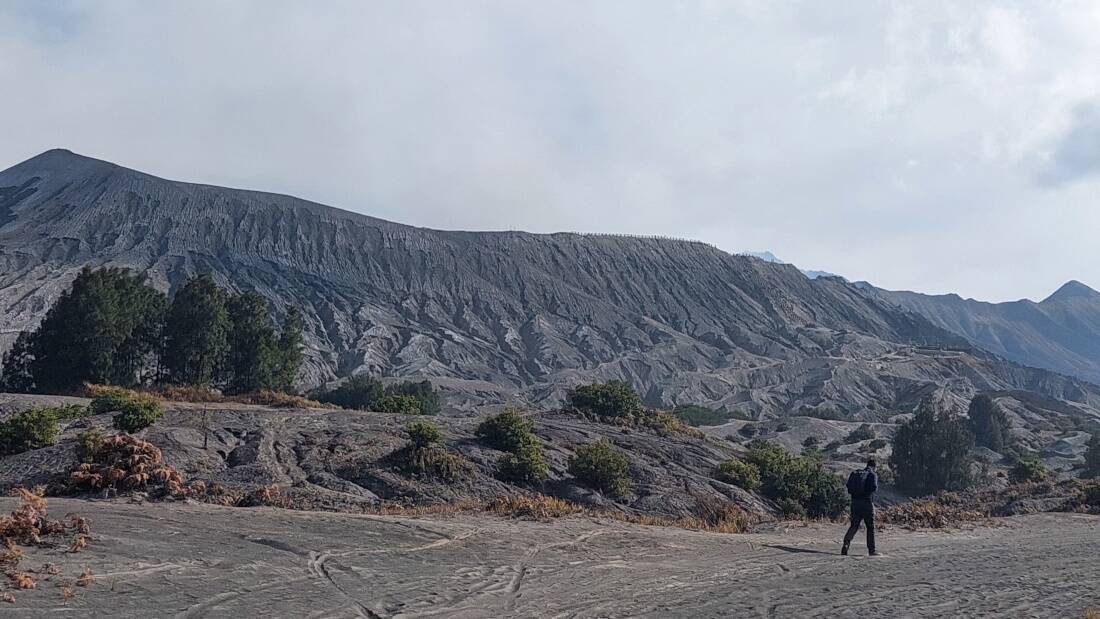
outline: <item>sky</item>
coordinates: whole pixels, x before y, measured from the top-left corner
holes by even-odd
[[[106,2],[3,0],[0,4],[0,169],[57,146],[172,179],[281,192],[394,221],[441,229],[611,232],[666,235],[704,240],[730,252],[770,250],[786,261],[895,289],[958,294],[985,300],[1042,299],[1070,278],[1100,287],[1100,2],[929,0],[878,2],[655,0],[448,2],[111,1]]]

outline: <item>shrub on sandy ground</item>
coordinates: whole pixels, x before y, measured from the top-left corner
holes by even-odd
[[[751,442],[744,461],[756,467],[760,476],[760,493],[775,501],[783,512],[790,515],[834,518],[842,514],[849,502],[842,481],[826,469],[818,458],[793,456],[777,445],[761,440]]]
[[[615,499],[622,499],[630,495],[632,484],[629,475],[629,459],[616,449],[605,438],[601,440],[578,446],[568,462],[568,470],[578,481]]]
[[[386,386],[378,379],[368,376],[358,375],[350,378],[342,384],[332,389],[315,391],[312,395],[317,400],[347,409],[370,410],[381,412],[408,412],[412,414],[436,415],[440,408],[440,394],[429,381],[404,381]],[[382,407],[393,407],[395,403],[381,404],[378,401],[390,396],[401,398],[397,402],[404,402],[404,398],[412,398],[415,402],[416,414],[405,410],[391,410]],[[408,405],[402,403],[402,408]]]
[[[411,421],[406,426],[406,431],[410,440],[410,446],[414,449],[422,449],[438,443],[442,440],[442,434],[437,425],[427,421]]]
[[[477,437],[496,449],[511,452],[516,451],[528,444],[537,443],[537,439],[532,430],[532,423],[515,409],[507,409],[487,418],[479,424],[475,432]]]
[[[91,532],[87,520],[75,514],[69,514],[65,520],[49,519],[46,500],[37,494],[22,488],[16,488],[12,493],[22,501],[20,505],[7,516],[0,518],[0,537],[3,541],[4,550],[0,552],[0,567],[15,589],[34,589],[36,584],[33,578],[25,571],[18,569],[24,553],[20,546],[57,547],[69,536],[68,548],[70,552],[78,552],[87,547]],[[54,575],[60,574],[60,568],[53,567],[47,573]],[[9,602],[14,602],[14,596],[9,593],[5,598]]]
[[[7,455],[45,447],[56,443],[58,432],[58,420],[54,411],[47,409],[31,409],[14,413],[7,419],[0,423],[0,454]]]
[[[1087,443],[1087,447],[1085,455],[1085,464],[1084,469],[1081,474],[1082,477],[1089,478],[1100,477],[1100,434],[1093,434]]]
[[[721,425],[732,419],[748,420],[746,416],[738,411],[728,412],[724,410],[718,410],[703,406],[690,404],[676,406],[671,413],[685,423],[692,426],[712,426]]]
[[[161,450],[149,442],[128,434],[116,434],[102,439],[90,462],[84,462],[75,467],[70,474],[69,481],[74,489],[95,490],[106,488],[140,490],[161,487],[173,495],[182,493],[184,481],[180,473],[163,462]]]
[[[942,493],[936,496],[911,501],[879,510],[876,517],[881,523],[902,525],[912,528],[942,528],[962,523],[982,520],[988,518],[988,513],[976,508],[972,501],[966,500],[957,493]]]
[[[955,491],[967,488],[972,484],[971,465],[973,460],[971,452],[974,442],[973,436],[968,429],[966,421],[949,410],[938,410],[931,401],[924,401],[913,418],[899,426],[894,437],[890,465],[895,472],[897,487],[912,496],[930,495],[943,490]]]
[[[502,455],[498,461],[498,477],[503,481],[519,484],[534,485],[541,484],[545,479],[548,473],[541,445],[536,442],[524,444],[514,451]]]
[[[1041,481],[1049,477],[1049,472],[1040,460],[1032,457],[1017,459],[1009,472],[1009,481],[1014,484]]]
[[[569,406],[580,411],[602,417],[616,417],[632,415],[642,410],[642,402],[640,397],[631,385],[623,381],[610,381],[603,383],[596,383],[580,386],[567,392],[567,400]]]
[[[539,494],[531,495],[499,496],[487,503],[485,510],[496,514],[514,518],[545,520],[586,512],[584,507],[558,499]]]
[[[260,390],[260,391],[232,396],[226,399],[228,401],[281,408],[328,408],[320,402],[302,396],[270,390]]]
[[[103,447],[105,438],[102,432],[96,428],[89,428],[78,435],[76,443],[76,452],[78,460],[82,463],[93,463],[98,459]]]
[[[876,437],[873,427],[865,423],[859,426],[848,434],[844,440],[844,444],[850,444],[866,440],[873,439]]]
[[[720,463],[717,468],[716,477],[722,481],[739,487],[749,491],[755,491],[759,489],[761,484],[760,470],[754,465],[735,458],[730,458]]]
[[[388,394],[374,401],[372,408],[377,412],[396,414],[417,415],[421,414],[419,403],[415,397],[406,395]]]
[[[127,389],[110,387],[97,390],[89,407],[90,412],[95,415],[111,412],[115,413],[113,421],[115,428],[127,432],[136,432],[151,425],[162,417],[163,413],[160,401],[153,396]]]

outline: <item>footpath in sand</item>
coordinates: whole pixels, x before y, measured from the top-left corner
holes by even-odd
[[[709,534],[578,517],[542,522],[511,520],[480,513],[441,518],[382,517],[184,504],[156,504],[50,499],[50,514],[78,513],[91,519],[94,540],[88,549],[75,555],[60,549],[29,549],[22,565],[58,564],[68,575],[90,566],[98,580],[66,601],[49,580],[41,579],[36,590],[18,592],[15,604],[0,604],[0,616],[224,617],[763,617],[1082,617],[1086,607],[1100,604],[1100,517],[1069,514],[1045,514],[1000,520],[989,526],[949,532],[912,532],[892,527],[879,536],[883,557],[868,558],[859,537],[849,558],[837,553],[843,526],[794,524],[771,532],[740,535]],[[5,498],[0,507],[8,512],[16,503]]]

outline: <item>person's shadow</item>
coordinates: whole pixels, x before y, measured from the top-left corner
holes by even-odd
[[[761,546],[779,550],[790,553],[799,553],[820,554],[831,555],[836,553],[820,550],[777,545],[764,544]]]

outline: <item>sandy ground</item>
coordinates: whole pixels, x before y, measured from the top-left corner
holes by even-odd
[[[548,523],[510,520],[482,514],[417,519],[180,504],[152,504],[50,499],[51,515],[77,512],[91,518],[94,540],[89,550],[73,555],[54,548],[29,551],[22,566],[58,563],[64,574],[40,580],[37,590],[18,592],[15,604],[0,604],[0,616],[226,617],[623,617],[627,616],[682,617],[1081,617],[1086,606],[1100,605],[1100,563],[1096,558],[1100,518],[1069,514],[1023,516],[964,531],[934,532],[885,531],[879,539],[884,556],[868,558],[860,538],[848,558],[837,554],[843,526],[790,525],[771,532],[742,535],[709,534],[583,518],[569,518]],[[79,573],[81,566],[91,567],[98,581],[65,601],[56,583]],[[15,502],[4,498],[0,508],[9,510]]]

